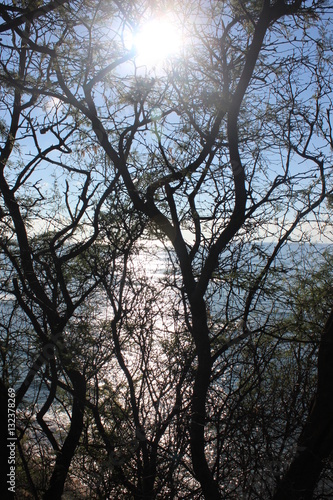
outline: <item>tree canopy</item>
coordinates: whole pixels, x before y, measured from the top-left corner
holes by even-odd
[[[331,403],[332,383],[332,182],[332,20],[330,2],[319,0],[225,0],[147,1],[75,0],[39,1],[1,2],[0,240],[2,305],[0,310],[2,443],[6,448],[8,389],[16,390],[16,493],[19,498],[132,498],[279,499],[324,498],[332,495],[333,407]],[[5,476],[1,490],[11,493]],[[5,456],[2,471],[10,466]]]

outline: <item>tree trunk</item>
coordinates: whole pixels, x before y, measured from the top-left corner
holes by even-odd
[[[84,405],[86,389],[86,384],[84,376],[76,370],[72,370],[68,372],[74,389],[73,406],[71,423],[69,432],[66,438],[63,446],[57,457],[49,488],[42,499],[47,500],[60,500],[64,489],[64,485],[67,477],[71,461],[73,457],[81,435],[83,427]]]
[[[196,479],[200,482],[203,494],[206,500],[220,500],[221,498],[217,482],[214,479],[208,465],[205,454],[205,434],[206,412],[206,400],[210,382],[212,363],[206,316],[205,302],[201,300],[199,305],[197,304],[192,308],[193,328],[193,334],[196,345],[198,360],[198,367],[195,376],[194,386],[192,396],[192,416],[190,430],[190,441],[193,467]]]
[[[278,485],[273,500],[312,500],[314,490],[319,480],[325,461],[333,450],[333,326],[333,308],[323,330],[318,356],[318,378],[316,394],[310,413],[299,438],[297,452],[289,468]]]

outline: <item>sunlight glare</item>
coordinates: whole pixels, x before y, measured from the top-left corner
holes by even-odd
[[[134,38],[133,43],[137,53],[137,61],[139,65],[153,66],[164,61],[169,57],[178,54],[182,46],[182,37],[179,28],[177,30],[177,25],[167,18],[151,20],[142,26]]]

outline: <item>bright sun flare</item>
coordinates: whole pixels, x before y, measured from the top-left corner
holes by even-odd
[[[167,58],[173,55],[175,55],[180,51],[182,44],[182,37],[179,30],[175,24],[171,20],[165,19],[154,19],[143,25],[134,38],[133,42],[137,55],[137,61],[139,65],[152,66],[162,62]]]

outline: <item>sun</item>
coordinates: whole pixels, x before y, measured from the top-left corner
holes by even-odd
[[[178,25],[170,19],[166,18],[155,18],[142,25],[133,38],[133,46],[137,55],[136,58],[138,65],[150,67],[162,63],[167,59],[180,53],[183,43],[181,31]]]

